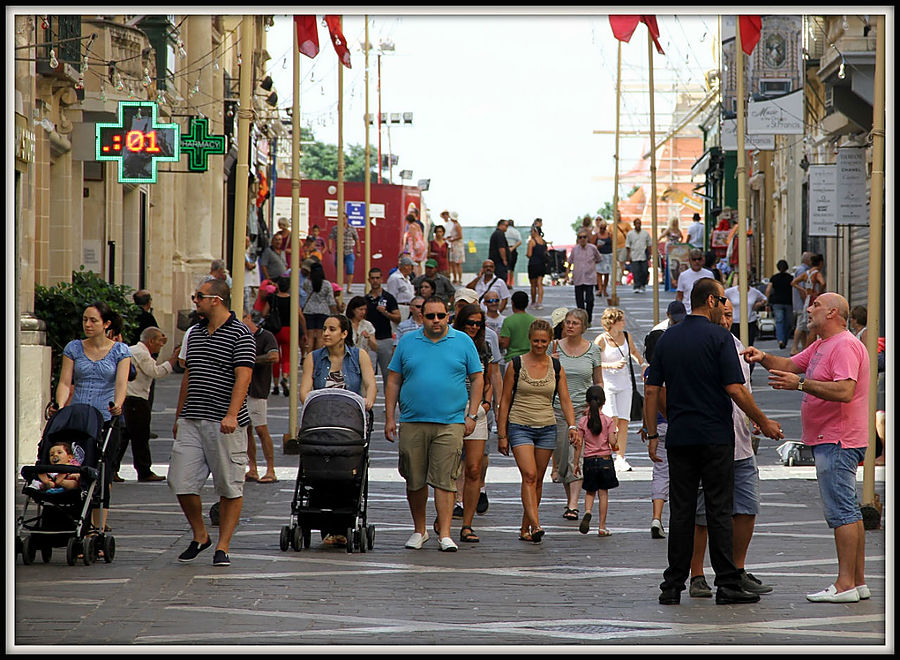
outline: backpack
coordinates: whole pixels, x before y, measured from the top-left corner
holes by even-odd
[[[510,407],[512,406],[517,388],[518,380],[521,367],[521,356],[516,356],[511,360],[514,371],[513,389],[510,401]],[[555,387],[553,397],[554,400],[557,396],[561,365],[559,359],[551,357],[552,362],[555,375]]]

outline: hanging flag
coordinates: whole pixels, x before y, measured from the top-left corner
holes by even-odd
[[[609,21],[615,38],[621,41],[629,42],[639,22],[644,22],[647,26],[658,52],[663,55],[664,52],[659,41],[660,34],[655,15],[609,15]]]
[[[341,29],[342,17],[338,15],[326,15],[325,18],[335,50],[338,55],[341,62],[346,68],[351,68],[351,64],[350,53],[348,49]]]
[[[297,37],[298,49],[300,53],[310,58],[314,58],[319,53],[318,30],[315,15],[294,15],[295,28],[297,32]]]
[[[751,55],[760,38],[761,32],[761,17],[758,15],[739,15],[740,32],[743,52],[747,55]]]

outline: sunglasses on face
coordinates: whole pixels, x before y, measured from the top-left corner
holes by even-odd
[[[447,317],[449,315],[443,312],[441,313],[436,313],[433,312],[424,314],[424,317],[429,320],[437,319],[441,320]]]
[[[465,325],[471,327],[484,327],[485,324],[483,320],[481,321],[470,319],[465,321]]]
[[[486,304],[495,303],[499,303],[499,298],[493,298],[491,299],[484,299],[484,301]]]
[[[716,306],[720,305],[718,304],[722,304],[722,305],[726,304],[728,300],[726,297],[722,296],[717,296],[713,295],[712,297],[716,300]]]
[[[197,292],[194,294],[192,294],[191,299],[196,302],[205,299],[213,298],[217,298],[221,301],[224,302],[223,298],[217,295],[211,294],[205,294],[201,292]]]
[[[420,304],[412,304],[411,307],[418,309],[422,309],[424,305]]]
[[[702,261],[703,259],[703,257],[691,257],[690,260],[693,261]]]

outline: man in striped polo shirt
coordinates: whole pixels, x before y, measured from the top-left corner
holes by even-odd
[[[247,327],[230,310],[230,289],[224,281],[213,279],[203,282],[192,297],[201,320],[192,330],[188,339],[184,373],[176,411],[176,420],[173,432],[175,439],[170,460],[168,482],[192,528],[193,538],[189,546],[178,558],[180,562],[191,562],[212,543],[203,519],[200,490],[211,473],[220,499],[219,537],[213,561],[214,566],[229,566],[228,549],[242,509],[242,495],[247,458],[246,449],[246,428],[250,421],[245,402],[256,356],[254,339]]]

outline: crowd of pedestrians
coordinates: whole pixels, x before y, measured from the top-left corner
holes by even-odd
[[[546,470],[565,490],[564,520],[579,521],[578,532],[589,533],[597,499],[597,535],[608,538],[609,491],[618,487],[617,473],[633,470],[625,458],[629,421],[639,421],[652,465],[650,537],[668,540],[668,563],[660,588],[659,603],[677,604],[685,587],[693,598],[713,596],[702,570],[706,545],[714,572],[717,604],[749,603],[772,590],[746,570],[747,552],[759,506],[758,471],[751,443],[751,426],[769,438],[782,438],[781,427],[758,408],[749,389],[750,370],[757,362],[768,370],[771,387],[803,391],[804,442],[813,446],[826,519],[834,531],[840,569],[833,585],[807,597],[814,602],[849,602],[870,597],[864,576],[864,535],[855,496],[855,468],[866,445],[867,355],[859,338],[865,331],[865,309],[851,311],[843,297],[826,291],[821,255],[803,254],[808,267],[791,277],[783,260],[767,289],[747,297],[749,323],[767,302],[776,309],[779,348],[787,348],[792,292],[804,299],[790,357],[770,355],[737,339],[741,311],[736,278],[727,287],[703,266],[704,252],[694,248],[663,322],[654,327],[639,350],[622,307],[605,306],[599,316],[601,332],[590,341],[595,294],[607,296],[614,230],[624,233],[624,261],[631,266],[635,294],[647,287],[652,241],[636,219],[627,231],[602,220],[579,228],[572,254],[576,308],[555,308],[547,321],[528,312],[541,309],[543,272],[531,261],[547,253],[540,222],[531,225],[526,248],[531,297],[511,279],[522,240],[512,220],[499,220],[478,275],[463,285],[458,249],[463,237],[456,214],[445,211],[432,241],[427,241],[416,215],[410,214],[396,268],[386,275],[377,267],[367,273],[368,291],[343,303],[322,268],[316,235],[293,265],[301,272],[301,305],[295,305],[290,293],[290,256],[283,247],[290,228],[282,226],[261,258],[245,268],[261,272],[244,293],[252,295],[240,319],[230,309],[231,291],[224,265],[217,261],[192,295],[198,319],[168,360],[157,362],[167,339],[154,320],[148,291],[135,293],[141,324],[132,347],[117,340],[122,320],[102,302],[87,306],[82,317],[85,338],[67,344],[54,407],[88,402],[109,419],[125,412],[125,437],[114,444],[118,462],[129,438],[139,481],[167,481],[192,531],[192,541],[177,559],[188,563],[212,545],[199,494],[210,474],[219,503],[214,566],[230,566],[229,545],[239,520],[245,482],[275,483],[274,444],[267,425],[268,396],[286,395],[291,325],[298,324],[301,404],[314,389],[341,388],[358,393],[371,412],[378,396],[376,372],[383,382],[385,439],[397,443],[399,472],[404,479],[413,529],[404,546],[420,550],[434,533],[440,551],[458,550],[451,532],[453,518],[461,518],[460,543],[479,543],[473,521],[488,508],[485,478],[493,436],[500,454],[513,457],[521,478],[521,541],[538,545],[546,537],[539,512]],[[168,376],[179,363],[184,367],[167,478],[153,473],[148,441],[153,380]],[[347,223],[343,258],[351,283],[358,238]],[[95,527],[105,526],[109,500],[99,506]],[[255,437],[259,438],[266,470],[259,475]],[[638,381],[644,384],[645,405],[634,407]],[[428,525],[429,486],[437,517]],[[670,509],[668,535],[662,523],[666,501]],[[846,330],[852,315],[856,335]]]

